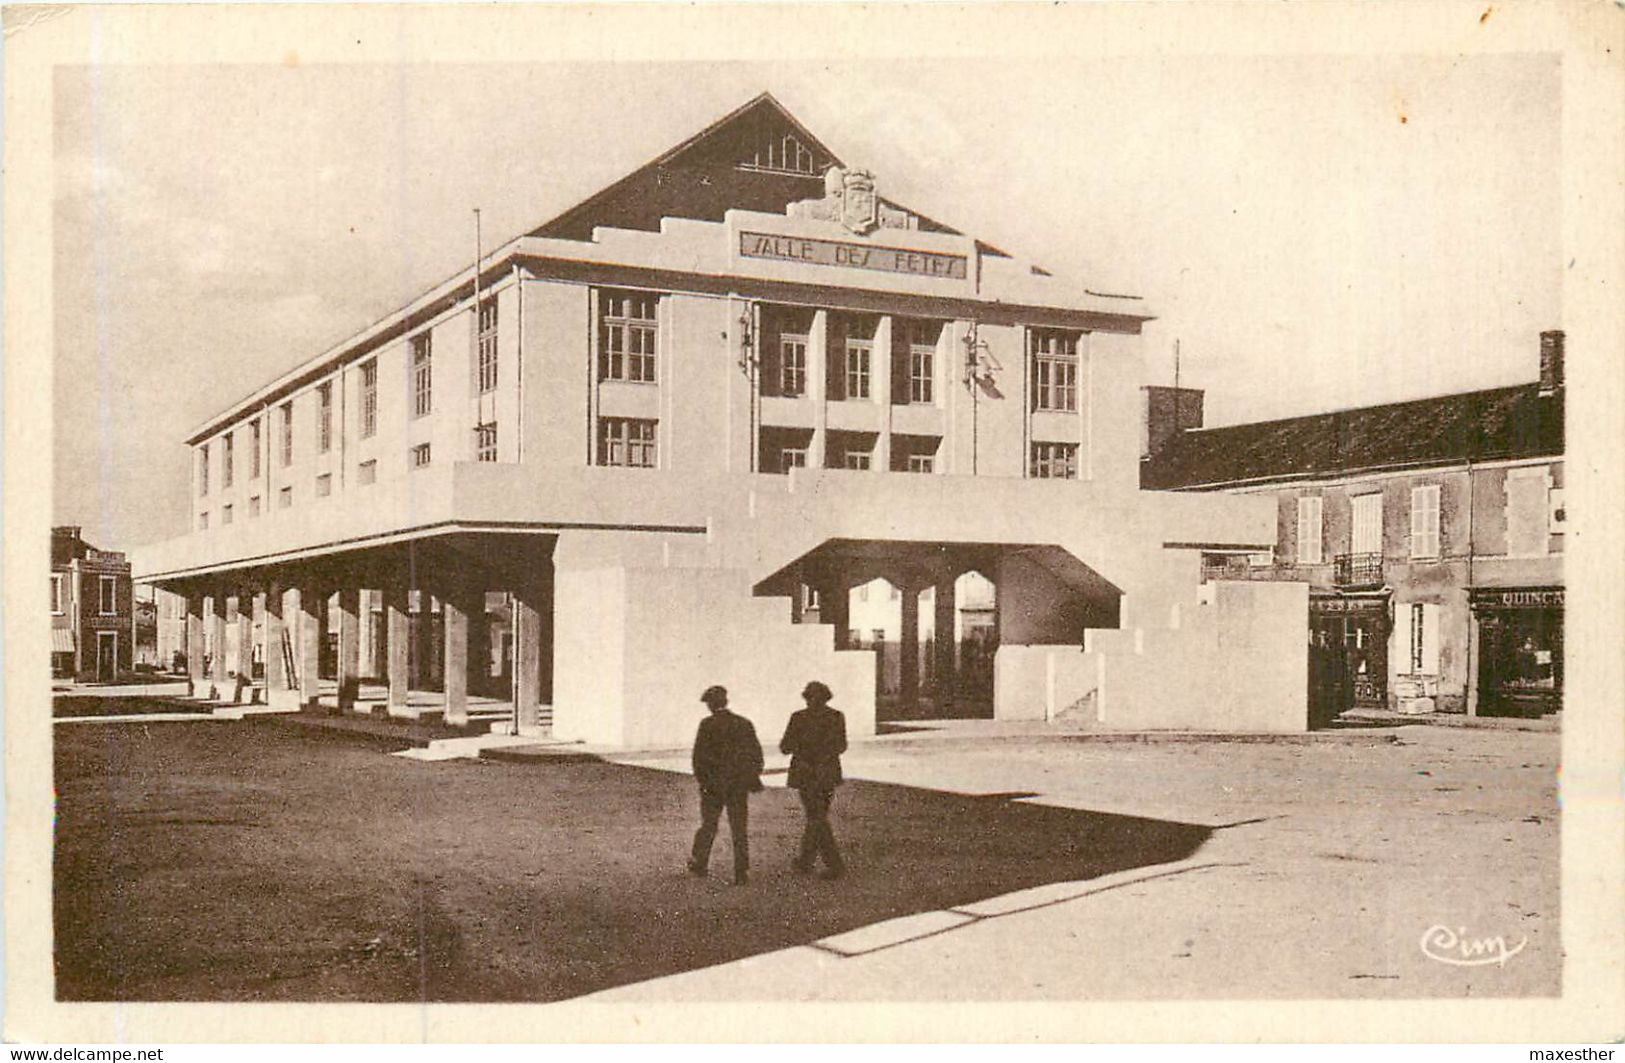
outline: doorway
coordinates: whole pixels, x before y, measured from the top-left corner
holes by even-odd
[[[97,632],[95,674],[98,681],[111,681],[116,678],[117,668],[118,634],[110,631]]]

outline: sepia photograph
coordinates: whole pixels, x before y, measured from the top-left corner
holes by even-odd
[[[1621,979],[1619,638],[1587,618],[1618,611],[1618,474],[1617,248],[1576,216],[1578,160],[1621,139],[1585,93],[1619,81],[1619,12],[1574,5],[1416,5],[1417,37],[1338,5],[792,6],[249,9],[6,7],[7,89],[7,199],[7,637],[6,687],[9,947],[8,1040],[120,1040],[105,1005],[162,1041],[254,1040],[252,1003],[335,1024],[323,1040],[621,1040],[642,1015],[668,1040],[1014,1038],[1005,1004],[1054,1007],[1055,1039],[1114,1040],[1113,1010],[1256,1002],[1256,1025],[1135,1027],[1138,1039],[1617,1040]],[[785,1030],[685,1028],[714,1004],[783,1006]],[[519,1017],[582,1006],[596,1018],[542,1033]],[[886,1005],[874,1024],[834,1033],[815,1016]],[[503,1005],[510,1032],[474,1025],[463,1005]],[[384,1032],[384,1004],[434,1009]]]

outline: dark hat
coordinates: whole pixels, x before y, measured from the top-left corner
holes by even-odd
[[[699,700],[709,706],[726,705],[728,696],[726,688],[720,685],[713,685],[705,689]]]
[[[808,698],[820,703],[827,703],[832,700],[833,695],[829,687],[822,682],[814,680],[807,683],[802,692],[803,697]]]

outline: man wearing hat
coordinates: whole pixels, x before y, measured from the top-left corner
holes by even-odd
[[[727,689],[715,684],[704,691],[700,699],[709,709],[710,715],[700,723],[692,754],[693,773],[700,787],[702,823],[695,836],[688,868],[693,875],[706,876],[709,857],[722,812],[726,809],[733,846],[735,885],[745,885],[748,880],[748,794],[763,789],[760,777],[764,762],[761,746],[751,721],[729,711]]]
[[[844,872],[844,864],[836,845],[829,819],[829,811],[835,789],[842,781],[840,756],[847,748],[844,714],[828,706],[833,694],[823,682],[811,681],[801,692],[807,707],[794,713],[789,721],[780,746],[782,752],[791,755],[788,785],[798,791],[807,817],[799,853],[792,865],[798,872],[809,873],[820,856],[825,863],[825,878],[839,878]]]

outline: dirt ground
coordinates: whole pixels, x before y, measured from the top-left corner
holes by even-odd
[[[1558,735],[1421,728],[1287,744],[1036,742],[873,743],[854,749],[835,816],[853,872],[839,883],[802,879],[788,869],[800,816],[789,792],[772,788],[752,800],[753,883],[731,887],[725,829],[706,881],[687,876],[682,864],[697,812],[692,780],[652,764],[410,762],[355,742],[262,719],[234,723],[68,724],[56,726],[57,849],[54,873],[57,997],[69,1000],[553,1001],[599,991],[664,998],[916,999],[1554,994],[1558,987],[1556,769]],[[938,913],[1036,887],[1095,879],[1124,886],[837,961],[813,943],[897,917]],[[1427,959],[1417,941],[1434,922],[1528,942],[1505,966],[1459,967]]]

